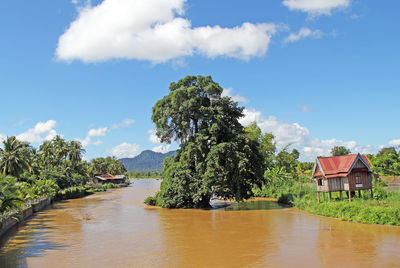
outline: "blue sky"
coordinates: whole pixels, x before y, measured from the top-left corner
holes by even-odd
[[[249,1],[227,0],[107,0],[103,1],[39,0],[35,1],[5,0],[0,3],[0,86],[2,111],[0,129],[0,139],[14,134],[36,146],[58,133],[70,140],[79,139],[85,144],[87,160],[99,156],[131,157],[146,149],[161,151],[177,148],[159,144],[152,134],[151,110],[156,101],[167,94],[169,83],[189,75],[209,75],[225,89],[225,93],[237,99],[246,109],[243,124],[256,120],[264,132],[274,132],[280,148],[289,143],[300,150],[303,160],[312,160],[317,155],[326,155],[334,145],[346,145],[354,152],[373,153],[383,146],[400,146],[399,106],[400,62],[398,25],[400,2],[393,0],[384,1],[362,0],[255,0]]]

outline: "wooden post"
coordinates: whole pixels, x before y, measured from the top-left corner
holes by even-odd
[[[371,189],[371,196],[373,199],[373,189]]]
[[[329,203],[331,200],[331,192],[328,192]]]
[[[317,192],[318,203],[320,203],[320,192]]]
[[[368,199],[370,199],[370,192],[371,191],[367,190],[368,194]]]
[[[340,200],[342,200],[342,191],[340,189]]]
[[[323,192],[323,201],[325,201],[325,192]]]
[[[350,190],[349,189],[349,194],[348,192],[349,197],[349,201],[352,201],[352,198]]]
[[[361,190],[358,191],[359,195],[359,198],[361,198]]]

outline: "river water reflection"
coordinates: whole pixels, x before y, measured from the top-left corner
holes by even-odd
[[[3,241],[3,246],[0,250],[0,267],[191,267],[380,267],[400,267],[400,228],[394,227],[357,224],[311,215],[293,208],[286,208],[270,201],[262,201],[212,210],[171,210],[146,207],[142,202],[144,198],[158,190],[160,182],[156,180],[139,180],[129,187],[93,195],[88,197],[55,204],[53,208],[39,213],[7,241]]]

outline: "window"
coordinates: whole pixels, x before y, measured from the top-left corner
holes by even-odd
[[[357,184],[361,183],[361,177],[360,176],[356,176],[356,182]]]
[[[318,186],[322,186],[323,185],[322,180],[323,179],[318,179]]]

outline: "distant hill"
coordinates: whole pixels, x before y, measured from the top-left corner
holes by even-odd
[[[138,171],[142,172],[153,171],[161,171],[163,168],[163,162],[166,157],[170,157],[175,155],[177,151],[172,151],[164,154],[156,152],[150,150],[146,150],[137,156],[133,158],[125,158],[119,159],[123,164],[128,171]]]

